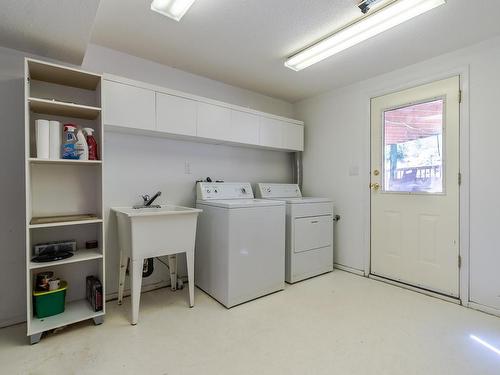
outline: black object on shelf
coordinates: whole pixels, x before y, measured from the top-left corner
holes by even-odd
[[[98,241],[96,240],[88,240],[90,241],[86,241],[86,249],[93,249],[98,247]]]
[[[44,252],[43,254],[36,256],[31,259],[34,262],[41,263],[46,262],[50,262],[62,260],[72,257],[74,254],[73,252],[65,251],[57,251],[53,252]]]
[[[86,281],[86,296],[88,301],[92,307],[95,312],[102,311],[103,309],[103,302],[102,285],[100,281],[97,277],[93,276],[87,276]]]

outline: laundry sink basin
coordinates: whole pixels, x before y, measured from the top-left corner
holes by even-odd
[[[172,205],[163,205],[158,208],[148,208],[116,207],[111,209],[116,213],[118,222],[119,245],[121,250],[124,254],[132,259],[142,259],[176,253],[184,252],[188,249],[194,248],[196,229],[197,217],[202,210],[194,208]]]
[[[171,283],[171,287],[174,291],[177,280],[177,265],[176,254],[185,253],[187,266],[189,289],[189,305],[194,307],[194,254],[197,220],[198,214],[203,210],[172,205],[164,205],[154,208],[112,207],[117,217],[120,254],[120,263],[118,301],[122,304],[127,266],[130,270],[132,303],[132,313],[131,322],[134,326],[138,321],[143,268],[144,259],[164,256],[168,256]]]

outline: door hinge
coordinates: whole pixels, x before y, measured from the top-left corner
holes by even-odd
[[[458,94],[459,103],[462,103],[462,90],[459,90],[459,96]]]
[[[458,174],[458,185],[460,186],[462,182],[462,175],[460,171]]]
[[[458,268],[461,268],[462,264],[462,259],[460,255],[458,257]]]

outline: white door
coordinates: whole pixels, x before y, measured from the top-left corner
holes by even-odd
[[[259,137],[260,139],[260,145],[263,146],[278,148],[282,148],[283,144],[283,125],[281,121],[274,119],[269,118],[261,117],[260,124],[260,133]]]
[[[198,102],[197,135],[198,137],[221,140],[229,140],[231,121],[231,113],[230,109],[202,102]]]
[[[171,134],[192,136],[196,136],[197,118],[197,105],[196,101],[184,98],[161,93],[156,93],[156,126],[158,131],[166,132]]]
[[[383,277],[454,297],[459,297],[459,76],[372,99],[371,108],[371,274]]]
[[[260,121],[259,116],[252,114],[235,110],[231,110],[231,125],[229,129],[229,140],[235,142],[239,142],[247,144],[253,144],[257,145],[259,142],[259,131]]]
[[[304,151],[304,127],[301,125],[289,123],[285,123],[287,124],[283,128],[284,132],[283,141],[283,148],[291,150],[300,151]]]
[[[110,125],[137,129],[152,130],[156,130],[155,121],[155,92],[125,84],[106,80],[103,80],[103,86],[102,90],[103,121],[104,125]]]

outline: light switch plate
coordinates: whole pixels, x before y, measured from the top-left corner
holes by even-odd
[[[358,176],[359,174],[359,166],[350,166],[349,169],[349,176]]]
[[[191,165],[189,161],[185,161],[185,174],[189,174],[187,175],[191,174]]]

